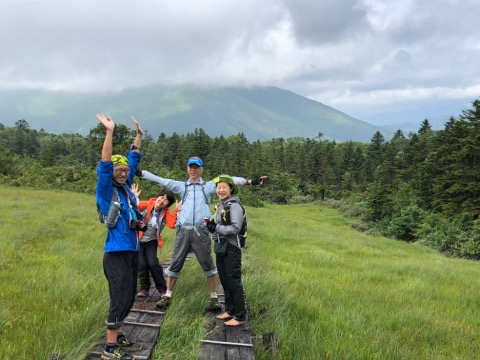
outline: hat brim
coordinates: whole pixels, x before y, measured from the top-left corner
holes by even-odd
[[[189,162],[188,160],[187,166],[196,165],[202,167],[203,167],[203,163],[201,161],[197,160],[190,160]]]
[[[232,190],[231,194],[234,195],[238,193],[238,186],[234,183],[232,179],[228,177],[219,176],[214,179],[213,180],[216,186],[219,182],[223,182],[228,184],[231,186]]]

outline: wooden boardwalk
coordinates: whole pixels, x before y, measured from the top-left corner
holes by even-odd
[[[125,334],[131,341],[142,345],[142,349],[135,352],[128,351],[134,356],[136,360],[150,360],[155,349],[158,337],[166,312],[158,311],[155,306],[156,302],[160,299],[160,295],[156,289],[152,280],[152,285],[149,294],[146,298],[136,300],[130,312],[124,321],[123,329]],[[85,360],[96,360],[100,359],[103,350],[106,344],[106,340],[104,336],[101,341],[96,344]],[[171,260],[167,260],[162,263],[164,269],[169,266]],[[187,260],[193,258],[189,254]]]
[[[206,315],[208,322],[207,337],[200,342],[202,342],[199,355],[199,360],[247,360],[254,359],[253,352],[252,335],[248,324],[248,320],[238,327],[227,327],[223,325],[223,321],[217,320],[212,312],[207,312]],[[152,286],[150,290],[150,295],[143,299],[135,301],[134,305],[124,322],[124,334],[132,341],[142,345],[142,349],[135,352],[129,352],[134,356],[136,360],[150,360],[154,352],[157,341],[166,312],[158,311],[155,306],[156,302],[160,299],[160,295],[156,289],[152,280]],[[98,360],[106,344],[105,337],[94,346],[92,350],[84,360]],[[224,303],[223,289],[218,280],[217,289],[220,302]],[[166,260],[162,265],[164,269],[169,266],[170,260]],[[190,253],[186,260],[192,259],[194,255]]]
[[[201,360],[254,360],[252,337],[247,316],[247,320],[241,325],[237,327],[229,327],[224,325],[224,320],[217,320],[214,313],[206,313],[208,327],[206,337],[202,342],[198,359]],[[220,303],[224,303],[223,289],[218,280],[217,291],[219,297]]]

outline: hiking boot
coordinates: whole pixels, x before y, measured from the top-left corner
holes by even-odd
[[[138,351],[142,348],[141,344],[135,343],[129,340],[125,335],[120,335],[122,336],[117,337],[117,343],[121,349],[122,348],[124,350],[134,351]]]
[[[156,307],[157,309],[161,309],[166,310],[169,306],[171,301],[171,297],[166,296],[162,296],[160,300],[156,303]]]
[[[205,308],[206,311],[214,311],[221,310],[221,306],[218,300],[218,298],[214,298],[212,297]]]
[[[135,360],[135,358],[130,354],[126,353],[119,348],[121,347],[117,347],[111,351],[107,351],[107,349],[104,349],[101,355],[101,359],[104,360],[112,360],[110,359],[117,360]]]

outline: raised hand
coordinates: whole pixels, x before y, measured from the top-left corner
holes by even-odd
[[[131,187],[131,190],[133,194],[137,197],[139,197],[142,191],[143,190],[139,189],[138,184],[134,183],[133,183]]]
[[[96,116],[97,118],[103,125],[107,130],[113,130],[115,125],[112,118],[110,117],[104,117],[106,116],[100,113],[97,113]]]
[[[176,203],[175,210],[180,211],[181,211],[182,207],[182,201],[176,200]]]
[[[136,128],[137,133],[138,134],[136,135],[141,137],[143,135],[143,131],[140,126],[138,122],[133,115],[132,117],[131,115],[131,118]]]

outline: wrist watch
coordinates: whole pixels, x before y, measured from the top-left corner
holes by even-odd
[[[133,143],[130,148],[130,150],[133,150],[131,151],[135,150],[139,150],[142,148],[135,146]]]

